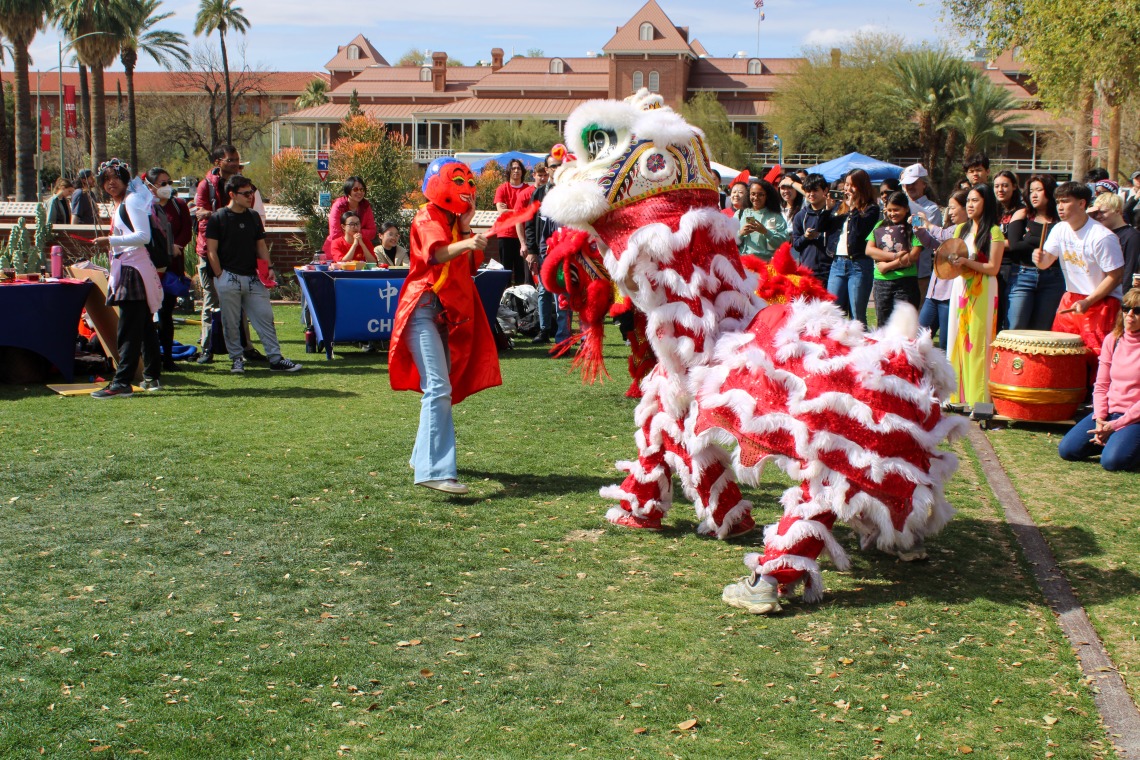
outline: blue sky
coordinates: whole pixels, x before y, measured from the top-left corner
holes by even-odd
[[[320,70],[342,44],[362,32],[392,64],[411,47],[442,50],[468,64],[488,58],[491,47],[501,47],[509,54],[539,47],[549,56],[573,57],[600,50],[617,26],[628,20],[643,4],[644,0],[435,0],[426,3],[355,0],[237,0],[253,27],[245,39],[247,61],[271,70]],[[765,20],[760,26],[760,55],[768,57],[798,56],[805,45],[829,46],[841,42],[855,30],[869,28],[901,34],[913,41],[945,39],[938,0],[895,0],[873,3],[854,3],[849,0],[765,0]],[[714,57],[731,56],[741,50],[753,56],[757,48],[757,15],[752,0],[657,0],[674,24],[690,27],[690,35],[700,40]],[[164,25],[191,37],[198,0],[165,0],[163,10],[177,14]],[[31,49],[37,69],[55,66],[57,35],[51,30],[38,35]],[[157,69],[150,59],[140,58],[140,71]]]

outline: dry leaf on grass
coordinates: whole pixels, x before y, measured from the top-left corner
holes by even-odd
[[[695,719],[690,719],[677,724],[677,727],[679,730],[686,731],[690,730],[698,726],[698,721]]]

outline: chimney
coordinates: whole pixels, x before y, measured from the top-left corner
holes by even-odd
[[[831,58],[831,63],[832,67],[837,68],[841,67],[841,60],[842,54],[840,48],[832,48],[830,52]]]
[[[446,52],[432,52],[432,74],[433,92],[443,92],[446,88],[446,80],[447,56]]]
[[[491,67],[493,72],[497,71],[503,67],[504,51],[500,48],[493,48],[491,51]]]

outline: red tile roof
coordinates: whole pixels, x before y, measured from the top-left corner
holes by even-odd
[[[343,121],[348,115],[349,103],[327,103],[281,116],[282,121],[306,123],[329,123],[335,121]],[[414,123],[413,113],[424,110],[426,105],[419,103],[408,103],[406,104],[362,104],[361,109],[363,113],[381,121],[397,123]]]
[[[760,121],[771,114],[774,106],[773,101],[761,100],[727,99],[723,99],[719,102],[724,106],[729,116],[736,121]]]
[[[498,117],[514,119],[536,118],[546,120],[557,120],[564,119],[576,108],[583,103],[586,99],[544,98],[480,98],[465,98],[455,102],[416,111],[417,115],[432,118],[481,118]]]
[[[371,65],[389,66],[389,64],[366,37],[359,33],[348,45],[338,47],[338,53],[323,67],[328,71],[359,71]],[[356,46],[359,50],[359,57],[354,60],[348,57],[349,47]]]
[[[650,0],[628,21],[616,30],[614,35],[603,47],[603,51],[610,53],[631,51],[661,53],[693,53],[687,39],[687,27],[683,35],[680,28],[674,25],[655,0]],[[640,40],[640,26],[648,21],[654,28],[654,40]]]

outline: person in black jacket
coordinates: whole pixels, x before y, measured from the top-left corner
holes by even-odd
[[[539,323],[540,328],[538,333],[531,341],[536,344],[545,344],[551,341],[560,342],[570,337],[570,312],[559,308],[556,295],[544,289],[540,275],[537,279]],[[526,261],[534,275],[538,275],[546,256],[547,241],[559,226],[541,211],[525,224],[525,232],[527,252]],[[549,175],[549,180],[534,191],[530,201],[542,202],[549,190],[554,187],[556,170],[561,167],[561,160],[552,152],[542,163]]]
[[[863,169],[856,169],[847,176],[843,183],[844,201],[834,213],[827,235],[827,250],[834,257],[826,287],[847,315],[867,325],[867,309],[873,283],[874,263],[865,253],[868,237],[880,219],[880,209],[874,198],[874,192],[869,175]]]
[[[792,245],[794,258],[801,264],[809,268],[820,282],[825,285],[829,282],[831,263],[826,244],[826,235],[832,224],[832,213],[828,205],[828,183],[822,175],[811,173],[803,184],[806,200],[804,207],[794,216],[792,228]]]
[[[1116,234],[1120,244],[1124,258],[1124,271],[1121,284],[1125,292],[1140,283],[1140,233],[1133,227],[1125,223],[1122,215],[1124,203],[1120,196],[1112,193],[1105,193],[1098,196],[1090,210],[1090,215]]]

